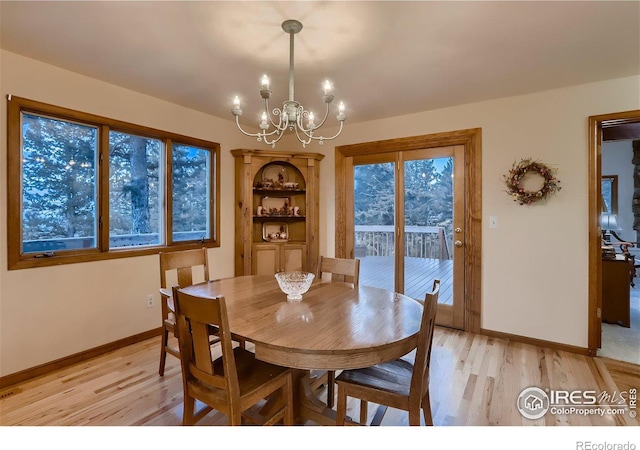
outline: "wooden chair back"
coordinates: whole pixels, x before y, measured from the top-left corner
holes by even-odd
[[[199,269],[202,270],[203,281],[209,281],[209,272],[207,250],[206,248],[171,252],[163,252],[159,254],[160,258],[160,279],[162,288],[169,288],[176,284],[167,285],[168,274],[170,279],[174,278],[178,286],[183,287],[194,284],[194,275],[200,274]],[[175,271],[176,276],[172,277],[166,272]]]
[[[359,287],[359,277],[360,259],[352,259],[334,258],[321,256],[319,260],[317,277],[321,280],[323,273],[330,273],[333,281],[337,281],[353,283],[354,287]]]
[[[420,329],[418,335],[418,339],[410,388],[410,399],[419,402],[428,390],[429,386],[429,370],[432,344],[435,326],[435,320],[440,287],[440,280],[436,279],[433,283],[432,291],[426,294],[424,303]]]
[[[194,280],[199,281],[209,281],[209,272],[207,248],[170,252],[162,252],[159,254],[160,262],[160,288],[171,288],[174,286],[185,287],[194,284]],[[173,310],[172,306],[167,303],[166,299],[163,299],[162,306],[163,319],[167,319]]]
[[[183,382],[186,386],[199,382],[208,387],[223,390],[228,393],[222,397],[227,397],[229,411],[240,410],[240,391],[231,335],[229,325],[224,297],[204,298],[187,294],[174,287],[173,295],[176,312],[176,321],[181,358]],[[215,368],[210,345],[209,331],[212,324],[219,329],[222,353],[222,367]]]
[[[169,344],[169,333],[177,335],[175,325],[173,298],[165,290],[177,285],[181,287],[191,286],[195,282],[209,280],[209,269],[206,248],[192,250],[169,252],[163,252],[159,253],[160,265],[162,331],[161,356],[159,366],[159,375],[164,376],[167,352],[180,359],[179,349]]]

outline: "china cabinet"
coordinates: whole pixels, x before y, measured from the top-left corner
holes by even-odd
[[[318,231],[319,163],[325,155],[314,153],[299,153],[280,151],[239,149],[230,151],[235,159],[235,222],[236,226],[235,241],[235,276],[245,275],[272,274],[277,272],[298,270],[315,272],[319,254]]]

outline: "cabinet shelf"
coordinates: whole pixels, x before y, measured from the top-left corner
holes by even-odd
[[[265,215],[261,216],[253,215],[253,219],[257,221],[265,221],[298,220],[305,220],[307,216],[301,215],[296,216],[292,215]]]
[[[303,245],[307,243],[303,240],[278,240],[268,241],[260,240],[253,243],[257,246],[262,245],[268,245],[273,244],[284,245],[288,244]]]
[[[275,194],[302,194],[306,193],[306,189],[273,189],[257,188],[253,188],[254,193],[264,195],[268,195],[272,196]]]

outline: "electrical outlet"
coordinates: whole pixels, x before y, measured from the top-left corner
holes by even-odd
[[[152,294],[149,294],[146,296],[147,308],[150,308],[155,307],[155,300]]]

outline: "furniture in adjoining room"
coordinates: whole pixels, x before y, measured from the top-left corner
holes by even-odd
[[[434,280],[432,292],[426,294],[414,361],[412,362],[402,358],[361,369],[345,370],[337,377],[338,395],[336,425],[345,425],[347,396],[361,399],[360,414],[360,424],[365,425],[368,413],[367,402],[375,402],[381,406],[372,421],[372,425],[379,425],[386,410],[386,406],[408,411],[410,425],[420,425],[420,410],[422,409],[425,425],[433,425],[429,392],[429,367],[440,284],[440,280]]]
[[[230,151],[235,158],[235,227],[235,276],[271,274],[283,271],[305,271],[314,273],[319,253],[319,162],[324,158],[322,154],[243,149]]]
[[[181,354],[184,400],[183,425],[193,425],[207,414],[214,409],[228,416],[230,425],[240,425],[244,423],[255,423],[265,425],[272,425],[282,421],[285,425],[293,425],[293,410],[292,373],[290,369],[258,360],[252,352],[240,347],[233,348],[225,299],[224,297],[205,297],[189,295],[174,286],[173,295],[176,311],[176,323]],[[209,340],[209,330],[212,325],[218,328],[221,342],[222,357],[213,360]],[[278,393],[277,403],[264,404],[274,393]],[[196,411],[196,399],[207,406]]]
[[[630,328],[630,285],[629,278],[630,268],[629,261],[623,254],[616,254],[613,259],[605,258],[602,259],[602,322],[613,324],[618,324],[624,327]]]

